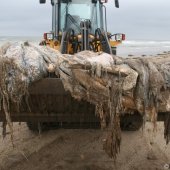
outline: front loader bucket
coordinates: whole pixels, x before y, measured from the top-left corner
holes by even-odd
[[[95,106],[85,101],[80,101],[76,100],[71,96],[69,92],[66,92],[63,86],[62,82],[60,78],[45,78],[41,80],[32,84],[29,88],[29,96],[24,96],[20,106],[19,112],[15,104],[11,106],[11,118],[13,122],[27,122],[30,129],[37,129],[37,123],[44,123],[48,125],[66,128],[96,128],[100,127],[100,119],[95,114]],[[121,127],[124,131],[126,129],[130,130],[126,126],[133,123],[134,124],[141,125],[141,114],[134,114],[134,115],[121,116]],[[4,121],[6,120],[5,115],[1,110],[0,112],[0,122]],[[32,128],[33,125],[36,128]],[[136,128],[139,129],[140,126]],[[128,120],[127,117],[128,116]]]
[[[90,123],[99,122],[99,120],[95,115],[95,106],[85,101],[78,101],[71,97],[70,93],[65,91],[62,83],[61,79],[57,78],[45,78],[33,84],[29,87],[29,94],[28,98],[24,97],[21,103],[20,109],[19,113],[17,110],[14,105],[13,107],[12,105],[11,114],[11,118],[13,122],[51,122],[72,123],[77,123],[75,122],[84,123]],[[0,121],[4,121],[5,119],[5,115],[1,110],[0,115]]]

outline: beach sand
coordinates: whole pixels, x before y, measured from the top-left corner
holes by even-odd
[[[157,132],[153,133],[153,126],[151,123],[147,123],[145,128],[138,131],[132,132],[122,132],[122,141],[120,153],[117,158],[116,163],[106,155],[102,148],[102,142],[106,133],[99,130],[80,130],[63,129],[53,130],[46,132],[42,133],[41,135],[35,134],[29,131],[25,123],[20,124],[14,123],[14,140],[15,148],[12,147],[9,134],[4,140],[0,136],[0,170],[113,170],[164,170],[170,163],[170,145],[166,145],[163,136],[163,123],[158,123]]]

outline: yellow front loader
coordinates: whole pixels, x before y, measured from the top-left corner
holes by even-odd
[[[89,50],[95,52],[103,52],[115,55],[116,53],[116,46],[125,40],[125,35],[120,33],[114,34],[107,32],[106,7],[107,0],[51,0],[52,10],[52,31],[44,34],[44,38],[39,45],[48,46],[59,51],[64,54],[74,54],[85,50]],[[95,127],[100,125],[99,120],[95,115],[95,106],[85,101],[78,101],[71,97],[70,93],[65,91],[60,77],[56,77],[55,75],[49,75],[49,77],[41,80],[33,84],[29,88],[29,109],[26,101],[22,101],[21,108],[21,113],[18,113],[17,108],[13,107],[11,117],[12,121],[21,122],[27,122],[30,129],[37,130],[41,127],[42,130],[52,126],[53,125],[61,127],[67,127],[76,128],[83,127],[88,128]],[[142,117],[138,114],[133,114],[122,117],[121,125],[123,129],[129,127],[132,130],[138,129],[142,124]],[[0,120],[5,121],[5,114],[0,114]],[[115,5],[118,9],[119,4],[118,0],[115,0]],[[41,4],[45,3],[45,0],[40,0]]]

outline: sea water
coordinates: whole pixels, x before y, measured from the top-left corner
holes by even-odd
[[[133,40],[129,41],[123,41],[123,43],[117,47],[117,55],[120,56],[136,56],[151,55],[155,56],[155,55],[166,52],[170,51],[170,41],[148,41]]]
[[[165,52],[170,51],[170,41],[148,41],[142,40],[144,41],[138,40],[126,40],[128,41],[123,41],[123,43],[117,47],[117,55],[120,56],[124,57],[129,56],[134,56],[151,55],[156,55]],[[33,42],[38,44],[42,39],[42,37],[15,37],[17,36],[10,37],[0,36],[0,46],[5,43],[8,42],[26,41],[28,41]]]
[[[40,37],[26,37],[12,36],[9,37],[5,36],[0,36],[0,46],[8,42],[15,42],[22,41],[26,41],[38,43],[43,39]]]

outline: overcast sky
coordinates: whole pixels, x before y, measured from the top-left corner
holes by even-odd
[[[125,33],[128,39],[159,40],[170,40],[170,0],[120,0],[120,9],[115,9],[113,0],[109,0],[109,2],[107,5],[108,26],[108,30],[113,33]],[[42,36],[43,32],[47,32],[51,30],[51,9],[50,0],[47,0],[47,3],[44,5],[40,5],[38,0],[0,0],[0,36],[36,36]]]

